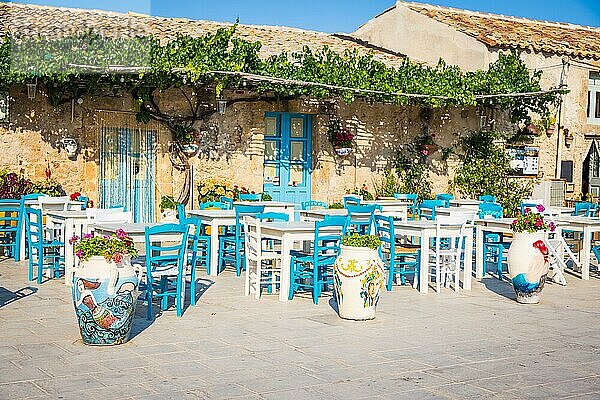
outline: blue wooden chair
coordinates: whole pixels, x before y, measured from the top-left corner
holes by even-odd
[[[328,286],[333,284],[333,265],[339,253],[341,237],[344,232],[347,217],[342,216],[331,216],[323,221],[315,221],[315,228],[314,245],[312,254],[304,255],[295,254],[291,256],[289,299],[292,300],[296,292],[302,289],[312,292],[313,303],[318,305],[318,299],[323,290],[327,290]],[[338,227],[341,233],[323,233],[322,228]]]
[[[596,210],[596,205],[595,203],[585,202],[579,202],[575,204],[575,208],[573,214],[575,216],[580,216],[591,217],[595,216]]]
[[[188,252],[190,256],[189,258],[191,267],[196,268],[199,264],[204,266],[207,274],[210,275],[211,270],[210,265],[211,236],[206,233],[206,226],[202,224],[201,220],[198,218],[192,217],[188,217],[180,220],[180,223],[193,227],[193,233],[188,235]]]
[[[496,200],[496,196],[490,195],[481,195],[483,196],[479,196],[478,200],[484,203],[496,203],[497,199]]]
[[[349,206],[355,206],[360,205],[361,201],[361,198],[356,196],[351,195],[347,195],[343,197],[343,200],[344,208],[346,208]]]
[[[42,284],[43,275],[43,271],[47,269],[52,270],[55,278],[59,278],[61,269],[64,273],[64,242],[46,239],[44,233],[44,228],[42,220],[42,210],[26,207],[25,210],[25,225],[29,257],[28,270],[28,276],[29,280],[33,280],[34,276],[33,272],[34,266],[37,267],[37,282]]]
[[[375,215],[374,219],[376,235],[381,239],[382,245],[379,250],[380,256],[388,268],[387,290],[391,292],[393,284],[397,280],[397,276],[400,276],[401,284],[406,285],[406,276],[411,276],[418,282],[419,276],[420,254],[420,245],[407,244],[403,244],[397,241],[394,230],[394,219],[390,216]]]
[[[185,220],[186,218],[186,214],[185,205],[180,203],[179,202],[176,206],[177,214],[178,219],[180,222]]]
[[[153,317],[153,297],[161,298],[161,310],[167,310],[169,298],[174,298],[178,318],[183,312],[183,299],[186,281],[185,260],[187,250],[189,226],[182,224],[164,224],[145,228],[145,244],[146,254],[145,258],[146,270],[146,285],[147,317],[150,321]],[[195,306],[195,268],[191,268],[191,281],[190,290],[191,304]],[[162,241],[166,234],[170,241]]]
[[[225,196],[221,196],[219,199],[219,202],[224,203],[226,204],[228,208],[225,208],[229,210],[233,209],[234,204],[234,200],[231,198]]]
[[[22,221],[21,210],[21,204],[20,200],[2,199],[0,202],[0,247],[8,248],[8,255],[12,257],[17,261],[19,260],[19,256],[21,236]]]
[[[200,208],[201,210],[212,209],[226,210],[230,209],[228,204],[223,202],[208,202],[200,204]]]
[[[314,201],[310,200],[312,201],[306,201],[301,203],[302,210],[311,210],[316,208],[317,209],[328,209],[329,207],[330,206],[326,203],[321,201]]]
[[[504,251],[510,247],[510,243],[504,243],[502,234],[494,233],[489,233],[484,231],[483,240],[483,255],[484,259],[483,266],[483,275],[487,275],[487,266],[488,262],[492,262],[495,265],[498,279],[503,280],[503,264],[506,259],[504,256]],[[503,208],[501,205],[494,203],[483,203],[479,205],[478,217],[481,219],[490,218],[498,219],[503,218]]]
[[[251,202],[256,201],[261,201],[262,197],[262,194],[260,193],[251,193],[241,194],[240,192],[239,197],[238,195],[240,201],[247,201]]]
[[[257,214],[256,217],[258,219],[262,222],[264,221],[267,222],[289,222],[289,215],[286,213],[271,212],[267,212],[265,213]]]
[[[46,194],[40,193],[32,193],[30,194],[22,195],[20,200],[21,202],[20,206],[21,208],[20,212],[21,218],[21,226],[24,227],[25,225],[25,207],[27,207],[26,202],[32,200],[36,200],[40,197],[47,196]],[[25,238],[25,243],[19,243],[19,246],[25,246],[25,256],[29,258],[29,248],[26,235]],[[20,261],[20,254],[19,259],[15,261]],[[39,203],[35,202],[36,206]]]
[[[437,194],[435,198],[435,200],[439,200],[444,202],[444,203],[443,207],[447,208],[450,207],[450,201],[453,200],[454,200],[454,195],[450,194]]]
[[[255,216],[264,212],[264,206],[250,205],[238,205],[234,207],[236,215],[236,222],[233,233],[225,235],[219,237],[219,259],[218,263],[220,271],[224,268],[227,262],[232,263],[235,267],[237,276],[241,275],[242,270],[244,263],[244,242],[243,217],[247,215],[251,216]]]
[[[394,198],[398,200],[404,200],[409,201],[411,202],[408,207],[411,217],[414,220],[418,218],[418,194],[414,194],[414,193],[409,194],[395,193]]]
[[[436,220],[436,207],[445,207],[446,202],[443,200],[423,200],[418,207],[418,219],[424,218],[430,220]],[[429,215],[424,215],[422,211],[425,209],[430,210]]]
[[[351,232],[356,232],[362,235],[370,234],[373,223],[375,210],[380,209],[378,205],[372,204],[374,205],[348,205],[346,208],[348,212],[347,217],[347,224],[345,229]]]

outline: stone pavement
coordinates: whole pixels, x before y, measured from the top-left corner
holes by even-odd
[[[569,286],[547,285],[543,293],[543,303],[536,306],[519,305],[514,301],[511,286],[491,277],[475,284],[472,292],[455,293],[448,289],[441,294],[421,295],[409,287],[400,287],[383,295],[376,319],[367,323],[340,320],[326,297],[316,306],[305,296],[283,304],[273,295],[264,295],[260,301],[243,295],[243,280],[228,271],[214,279],[214,284],[203,274],[201,280],[208,287],[196,307],[188,307],[181,319],[169,310],[149,324],[145,318],[145,305],[138,305],[133,337],[129,343],[114,347],[89,347],[81,344],[69,291],[59,279],[38,285],[27,281],[25,264],[2,261],[0,265],[0,399],[44,398],[127,399],[211,399],[216,398],[271,399],[527,399],[600,399],[600,279],[597,274],[588,283],[568,275]]]

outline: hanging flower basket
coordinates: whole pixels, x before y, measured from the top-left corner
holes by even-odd
[[[348,147],[339,147],[334,149],[337,155],[341,157],[345,157],[351,154],[352,152],[352,148]]]
[[[199,149],[199,145],[195,143],[188,143],[186,144],[181,144],[181,149],[184,154],[188,157],[192,157],[196,155],[198,153]]]

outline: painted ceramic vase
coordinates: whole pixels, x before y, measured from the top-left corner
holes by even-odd
[[[338,305],[339,316],[344,319],[357,320],[367,320],[375,318],[376,309],[384,282],[384,273],[383,264],[376,250],[364,247],[351,247],[342,245],[340,253],[334,264],[334,287]]]
[[[106,261],[104,257],[96,256],[86,261],[82,261],[74,276],[72,291],[73,301],[83,342],[90,345],[114,345],[128,342],[134,317],[138,283],[140,276],[132,266],[130,260],[126,258],[119,264]]]
[[[545,283],[549,268],[549,253],[544,241],[546,235],[542,232],[538,233],[520,232],[514,234],[514,238],[509,249],[508,256],[508,262],[509,272],[516,295],[517,302],[525,304],[537,304],[540,300],[540,295]]]

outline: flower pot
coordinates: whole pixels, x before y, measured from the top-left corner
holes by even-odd
[[[161,210],[161,222],[178,222],[177,215],[177,211],[172,209],[164,209],[166,210]]]
[[[344,157],[350,155],[352,152],[352,148],[346,147],[339,147],[341,148],[336,148],[334,149],[337,155],[341,157]]]
[[[73,280],[72,293],[73,301],[83,342],[90,345],[113,345],[125,343],[129,338],[134,316],[138,285],[141,274],[141,268],[138,274],[127,257],[119,264],[106,261],[105,257],[95,256],[86,261],[82,261],[77,269]]]
[[[344,319],[357,320],[369,320],[375,318],[376,308],[384,282],[384,273],[383,264],[376,250],[364,247],[351,247],[342,245],[340,253],[334,264],[334,284],[338,307],[339,316]]]
[[[555,133],[556,125],[554,124],[550,124],[546,130],[546,134],[549,136],[550,136]]]
[[[549,255],[548,250],[544,243],[545,233],[541,232],[532,233],[526,232],[514,233],[514,238],[509,249],[508,256],[508,262],[509,272],[516,295],[516,301],[525,304],[539,304],[541,292],[544,286],[549,267]]]
[[[195,143],[189,143],[187,144],[182,144],[181,147],[182,152],[188,157],[192,157],[194,156],[198,153],[199,149],[199,145]]]

